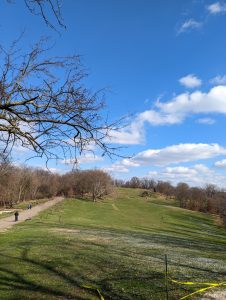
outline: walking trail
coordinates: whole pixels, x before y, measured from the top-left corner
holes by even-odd
[[[52,200],[50,200],[42,204],[36,206],[31,209],[29,209],[22,211],[19,212],[19,219],[16,223],[15,220],[15,215],[1,219],[0,220],[0,232],[4,231],[10,228],[14,225],[25,221],[30,219],[35,216],[42,211],[60,202],[65,198],[61,197],[57,197]]]

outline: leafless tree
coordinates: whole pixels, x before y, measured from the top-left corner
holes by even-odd
[[[57,26],[54,25],[50,20],[50,15],[52,15],[57,25],[63,28],[65,28],[65,26],[61,12],[62,2],[61,0],[23,0],[25,5],[30,12],[34,15],[38,15],[39,16],[43,19],[46,24],[46,25],[55,30],[56,30]],[[5,0],[9,3],[13,4],[16,0],[10,0]],[[18,1],[20,2],[22,0],[17,0]]]
[[[62,187],[64,190],[64,194],[68,196],[78,196],[82,197],[86,196],[91,197],[94,202],[98,199],[110,193],[112,189],[112,180],[110,176],[105,172],[101,170],[95,169],[94,170],[74,171],[68,173],[63,176],[63,183]]]
[[[215,194],[216,194],[218,190],[216,186],[217,185],[211,184],[207,184],[205,187],[205,191],[207,196],[211,198],[213,198]]]
[[[105,172],[101,170],[86,170],[88,171],[83,171],[85,175],[86,181],[88,188],[89,193],[92,195],[92,199],[95,203],[96,199],[99,199],[108,194],[111,192],[112,184],[112,180],[110,176]]]
[[[153,179],[147,178],[145,178],[145,177],[141,179],[141,188],[145,189],[154,190],[155,186],[156,188],[156,183]]]
[[[141,180],[137,177],[135,176],[131,178],[130,181],[129,186],[132,188],[140,188],[141,184]]]
[[[189,200],[190,196],[190,189],[188,185],[188,184],[182,182],[177,184],[175,191],[176,200],[178,201],[180,207],[182,208],[186,208],[188,200]]]
[[[174,193],[174,189],[170,182],[160,181],[158,181],[155,188],[157,192],[164,194],[167,196],[172,196]]]
[[[82,66],[79,56],[57,57],[47,57],[48,51],[45,47],[45,40],[38,43],[26,54],[22,54],[17,48],[17,42],[13,43],[12,47],[7,51],[1,47],[0,58],[3,62],[0,71],[0,153],[8,153],[17,145],[33,150],[37,156],[45,157],[47,161],[52,158],[75,158],[75,163],[78,154],[87,149],[88,145],[92,144],[99,147],[103,154],[112,155],[116,149],[106,144],[106,138],[112,127],[116,128],[117,124],[110,124],[101,118],[101,111],[104,106],[103,95],[103,91],[93,93],[84,86],[83,80],[87,75]]]

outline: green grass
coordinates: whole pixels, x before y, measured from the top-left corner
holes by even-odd
[[[69,199],[45,211],[31,221],[16,225],[13,229],[6,233],[0,234],[0,299],[99,299],[96,291],[82,287],[88,285],[99,289],[106,299],[165,299],[164,260],[164,254],[168,254],[170,277],[181,280],[220,282],[226,279],[226,232],[214,224],[212,218],[203,214],[181,209],[175,206],[172,200],[140,197],[140,190],[128,189],[118,189],[113,196],[97,203],[75,199]],[[169,293],[170,299],[179,299],[198,288],[195,286],[183,286],[169,282]],[[200,299],[200,296],[189,299]]]
[[[13,212],[5,212],[1,214],[0,215],[0,219],[2,219],[10,216],[13,215]]]

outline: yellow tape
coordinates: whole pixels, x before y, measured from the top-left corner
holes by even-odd
[[[201,293],[209,289],[210,289],[222,286],[226,286],[226,282],[218,283],[201,282],[197,282],[187,281],[186,282],[180,281],[173,279],[169,278],[171,282],[183,285],[207,285],[207,287],[203,287],[197,290],[196,291],[189,294],[180,298],[179,300],[183,300],[188,298],[198,293]],[[100,290],[99,289],[89,285],[82,285],[83,288],[90,289],[95,291],[98,293],[100,300],[105,300],[103,295],[102,295]]]
[[[105,300],[99,289],[89,285],[82,285],[83,288],[89,289],[93,290],[97,292],[100,298],[100,300]]]
[[[190,285],[207,285],[209,286],[213,285],[211,286],[219,285],[219,283],[214,283],[206,282],[190,282],[188,281],[184,282],[172,279],[170,279],[171,281],[179,284]],[[226,284],[226,282],[222,282],[224,283],[220,283],[221,284]]]
[[[206,285],[208,286],[197,290],[196,291],[189,294],[179,299],[180,300],[182,300],[192,296],[198,293],[201,293],[209,289],[216,288],[214,287],[226,286],[226,282],[218,283],[201,282],[192,282],[188,281],[184,282],[175,280],[174,279],[170,279],[172,283],[173,282],[178,284],[187,285]]]

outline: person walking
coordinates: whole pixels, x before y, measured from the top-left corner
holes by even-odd
[[[14,214],[15,218],[15,222],[17,222],[18,221],[19,213],[17,210]]]

